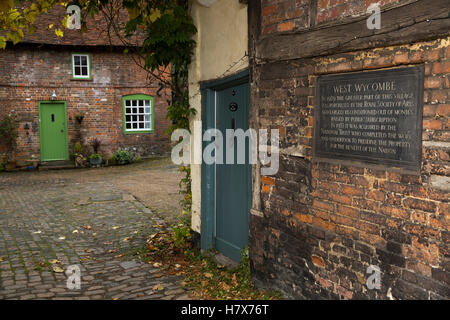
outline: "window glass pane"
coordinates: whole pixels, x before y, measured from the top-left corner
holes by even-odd
[[[138,131],[151,130],[152,125],[151,104],[151,100],[137,99],[126,99],[125,102],[125,123],[126,129],[129,129],[131,131]]]
[[[74,65],[80,65],[80,56],[74,56]]]
[[[88,67],[81,67],[83,77],[84,76],[88,76]]]
[[[75,75],[77,76],[81,75],[81,68],[76,66],[75,65],[74,71],[75,69]]]
[[[87,64],[87,56],[81,56],[81,63],[83,66],[87,66],[88,62]]]

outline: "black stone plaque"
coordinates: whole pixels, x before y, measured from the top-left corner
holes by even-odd
[[[423,87],[423,66],[410,67],[332,75],[320,76],[317,81],[313,154],[317,158],[326,158],[358,161],[418,171],[421,166]]]

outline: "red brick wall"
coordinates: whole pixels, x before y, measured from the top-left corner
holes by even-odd
[[[368,7],[373,3],[380,3],[381,8],[398,5],[408,2],[408,0],[321,0],[314,1],[307,0],[261,0],[261,14],[262,34],[265,35],[281,32],[304,30],[310,27],[319,26],[329,22],[334,22],[343,18],[354,17],[365,15]]]
[[[163,90],[157,95],[159,87],[157,82],[149,84],[146,79],[146,73],[137,66],[130,57],[119,51],[86,49],[63,47],[43,47],[20,46],[7,48],[0,56],[0,70],[8,70],[0,73],[0,117],[6,113],[17,119],[19,137],[17,141],[16,156],[19,162],[34,155],[39,159],[40,153],[38,101],[50,100],[54,90],[57,96],[56,100],[63,100],[67,102],[69,146],[70,154],[74,144],[81,139],[90,153],[89,140],[93,137],[97,137],[102,141],[101,152],[106,155],[110,154],[120,147],[135,150],[143,156],[149,156],[169,152],[169,138],[164,132],[171,123],[165,119],[167,111],[167,102],[170,98],[170,91]],[[136,93],[148,94],[154,97],[155,107],[154,123],[155,133],[124,135],[123,130],[122,96]],[[92,81],[71,80],[71,52],[92,53]],[[74,117],[77,112],[83,112],[85,117],[80,127]],[[31,127],[27,134],[24,128],[26,123]]]
[[[275,287],[296,298],[387,299],[387,293],[390,289],[393,296],[402,299],[446,299],[450,297],[449,257],[450,231],[450,193],[448,187],[438,185],[432,181],[450,178],[449,118],[450,114],[450,38],[433,41],[291,61],[265,63],[255,67],[255,81],[258,85],[252,87],[254,99],[251,106],[258,106],[258,122],[262,128],[280,128],[280,170],[276,176],[262,177],[261,194],[263,217],[251,215],[250,250],[255,279],[266,286]],[[425,67],[424,89],[422,168],[419,175],[393,172],[387,168],[375,168],[335,163],[316,162],[312,157],[312,136],[315,86],[317,75],[374,69],[419,64]],[[366,286],[368,265],[378,265],[382,272],[382,290],[368,290]],[[294,156],[286,150],[294,146],[303,151],[304,157]]]
[[[288,31],[296,29],[303,29],[308,27],[309,11],[309,0],[262,0],[261,9],[261,14],[262,34],[271,34],[271,33]]]
[[[379,3],[381,8],[382,8],[388,5],[394,5],[408,2],[407,1],[397,0],[363,0],[365,1],[357,0],[318,0],[317,13],[317,23],[322,23],[352,16],[357,16],[365,14],[367,9],[371,4],[375,3]]]

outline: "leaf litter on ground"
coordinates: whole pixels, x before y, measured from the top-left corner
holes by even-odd
[[[160,227],[159,231],[149,236],[146,242],[145,248],[140,248],[136,253],[140,258],[155,267],[160,269],[161,273],[154,275],[158,278],[164,275],[184,275],[184,280],[182,286],[187,289],[191,290],[193,297],[199,299],[280,299],[281,295],[276,292],[258,290],[253,284],[250,279],[249,264],[230,269],[222,265],[217,263],[211,258],[203,255],[197,250],[192,249],[192,244],[188,242],[184,246],[178,247],[174,245],[174,231],[164,226]],[[157,284],[154,288],[159,288]]]

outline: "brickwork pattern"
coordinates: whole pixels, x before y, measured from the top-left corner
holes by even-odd
[[[379,3],[382,9],[388,6],[394,6],[403,4],[408,2],[408,0],[367,0],[363,1],[359,0],[319,0],[315,1],[307,0],[262,0],[261,5],[261,16],[262,28],[261,32],[263,36],[278,33],[293,31],[300,31],[308,29],[309,27],[320,26],[324,24],[338,20],[365,15],[368,7],[374,3]]]
[[[437,188],[431,182],[432,178],[448,178],[450,174],[449,124],[450,108],[450,43],[448,38],[428,42],[341,54],[311,59],[268,63],[258,66],[255,73],[257,86],[252,89],[256,100],[252,103],[258,107],[260,126],[264,128],[280,128],[280,171],[273,177],[262,177],[261,194],[264,217],[251,216],[250,249],[255,277],[263,285],[280,288],[289,296],[294,298],[387,299],[387,292],[400,299],[446,299],[450,298],[449,247],[450,193],[448,189]],[[422,168],[419,175],[400,173],[385,169],[313,161],[311,148],[316,77],[322,74],[358,71],[423,63],[425,70]],[[366,286],[368,265],[378,265],[382,272],[382,290],[368,290]],[[291,146],[303,151],[304,157],[295,156],[286,151]]]
[[[0,57],[0,69],[9,71],[0,74],[0,96],[1,114],[9,114],[17,120],[18,132],[17,146],[15,154],[18,161],[28,159],[33,155],[40,159],[39,119],[38,106],[39,101],[51,100],[52,92],[56,93],[56,100],[67,101],[69,153],[72,153],[75,142],[80,141],[86,146],[88,152],[92,152],[88,142],[94,137],[98,137],[102,142],[101,152],[106,155],[110,154],[120,147],[134,149],[142,155],[147,156],[167,153],[169,149],[169,137],[164,133],[171,123],[166,119],[167,107],[167,100],[170,100],[170,92],[164,89],[160,90],[158,82],[148,83],[146,73],[135,64],[131,57],[117,51],[107,51],[98,48],[85,51],[81,49],[68,49],[52,47],[37,48],[28,45],[5,50]],[[122,96],[136,93],[147,94],[154,97],[154,118],[155,132],[146,134],[123,134]],[[92,61],[92,81],[71,80],[71,52],[81,52],[91,53]],[[84,119],[80,126],[74,115],[80,112],[84,114]],[[26,124],[31,129],[25,130]]]

